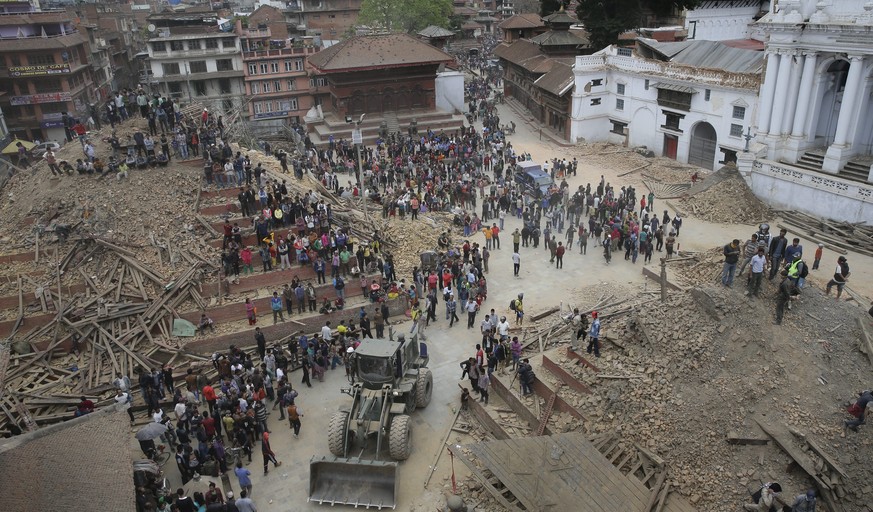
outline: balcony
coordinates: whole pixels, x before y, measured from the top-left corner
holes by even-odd
[[[318,50],[314,47],[307,47],[299,47],[276,49],[268,49],[256,51],[249,51],[243,52],[243,59],[245,60],[265,58],[287,56],[301,56],[315,53]]]
[[[245,38],[267,38],[271,37],[271,30],[267,27],[263,28],[259,27],[257,28],[251,28],[243,29],[240,37]]]

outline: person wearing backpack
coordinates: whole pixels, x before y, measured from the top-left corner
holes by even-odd
[[[336,291],[338,299],[344,299],[344,290],[345,284],[343,278],[338,275],[334,279],[334,287]]]

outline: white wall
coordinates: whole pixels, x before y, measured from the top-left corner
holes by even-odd
[[[750,37],[751,33],[750,26],[753,22],[753,18],[761,9],[762,2],[755,0],[737,1],[736,6],[719,2],[716,7],[710,7],[711,3],[705,3],[700,7],[686,12],[685,27],[688,32],[688,39],[721,41],[726,40],[745,39]]]
[[[466,106],[464,102],[464,73],[455,71],[447,71],[437,74],[435,81],[435,105],[438,110],[450,113],[458,112],[462,113],[466,111]]]
[[[813,215],[853,223],[860,222],[873,223],[873,187],[835,177],[829,178],[821,175],[801,171],[789,166],[766,160],[756,160],[752,166],[751,171],[743,173],[745,179],[756,196],[772,207],[786,209],[797,209]]]

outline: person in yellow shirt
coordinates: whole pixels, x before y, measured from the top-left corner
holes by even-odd
[[[486,226],[482,228],[482,231],[485,236],[486,242],[486,248],[490,250],[491,248],[492,250],[492,233],[491,228]]]

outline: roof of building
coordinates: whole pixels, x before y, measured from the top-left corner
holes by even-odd
[[[571,90],[574,83],[574,75],[572,67],[574,59],[554,59],[549,59],[553,63],[550,70],[534,82],[535,85],[557,96],[562,96]]]
[[[511,29],[538,28],[546,26],[539,15],[534,13],[522,13],[520,14],[516,14],[500,23],[498,27],[504,30]]]
[[[453,9],[453,13],[457,15],[468,16],[472,17],[478,14],[478,11],[469,7],[463,6],[455,6]]]
[[[454,35],[453,31],[434,25],[431,25],[418,32],[418,34],[424,37],[433,38],[439,38],[450,37]]]
[[[735,48],[716,41],[696,40],[677,42],[659,42],[652,39],[638,38],[638,42],[644,45],[671,62],[706,69],[717,69],[735,73],[761,73],[763,69],[764,53],[759,51]]]
[[[533,73],[540,74],[546,73],[551,70],[558,59],[550,57],[544,53],[540,46],[525,39],[521,39],[509,44],[504,43],[496,47],[494,52],[496,56],[516,65],[520,66]]]
[[[543,18],[543,21],[549,24],[574,24],[579,23],[578,18],[569,14],[562,6],[559,10]]]
[[[11,14],[0,16],[0,26],[16,26],[36,24],[59,23],[71,23],[70,15],[65,11],[51,11],[43,12],[39,11],[29,12],[30,13]]]
[[[565,30],[551,30],[531,38],[530,41],[541,46],[578,46],[583,45],[587,47],[589,45],[589,41],[580,37],[576,34]]]
[[[78,33],[69,34],[62,36],[44,38],[40,37],[36,37],[12,39],[4,39],[0,45],[0,51],[5,52],[14,51],[37,50],[44,50],[74,47],[85,43],[86,39],[83,35]]]
[[[735,40],[724,40],[720,42],[727,46],[735,48],[750,50],[763,51],[765,48],[765,42],[753,39],[739,39]]]
[[[13,437],[0,443],[0,466],[7,469],[0,481],[0,492],[6,510],[62,510],[77,508],[74,504],[99,504],[100,510],[135,510],[136,506],[133,482],[130,445],[132,440],[128,415],[112,406],[84,416],[42,428],[36,431]]]
[[[452,56],[441,50],[407,34],[377,34],[352,37],[310,56],[308,62],[322,72],[332,72],[349,71],[358,69],[391,68],[434,63],[450,63],[455,60]]]

